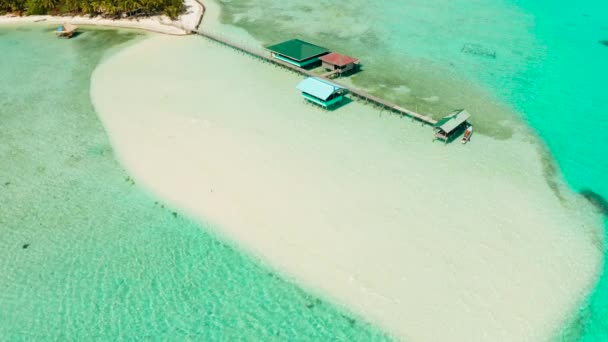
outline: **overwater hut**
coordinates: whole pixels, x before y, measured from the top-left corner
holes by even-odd
[[[353,57],[347,56],[336,52],[332,52],[322,56],[320,58],[322,65],[326,70],[340,74],[356,71],[359,65],[359,60]]]
[[[465,109],[461,109],[453,112],[447,116],[437,122],[434,126],[435,135],[435,139],[441,139],[446,143],[455,135],[463,132],[467,125],[467,121],[470,117],[470,114]]]
[[[308,77],[300,82],[296,88],[301,91],[302,96],[309,101],[320,105],[325,108],[328,108],[338,103],[343,100],[347,90],[346,88],[320,78],[312,77]]]
[[[319,57],[328,53],[328,49],[297,39],[293,39],[278,44],[267,46],[266,49],[270,51],[272,56],[273,57],[299,67],[310,66],[311,64],[319,62]]]
[[[78,27],[69,23],[66,23],[56,28],[55,34],[59,37],[71,38],[74,34],[76,31]]]

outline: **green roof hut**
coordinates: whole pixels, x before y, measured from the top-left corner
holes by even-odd
[[[460,133],[466,129],[467,121],[471,115],[464,109],[454,111],[447,116],[438,121],[434,126],[435,135],[435,139],[445,140],[443,141],[446,143],[456,135]]]
[[[296,66],[301,67],[308,66],[319,61],[319,57],[329,53],[328,49],[297,39],[293,39],[284,42],[272,45],[266,47],[266,49],[270,51],[272,56],[273,57]]]
[[[308,77],[300,82],[297,86],[297,89],[301,91],[302,96],[307,100],[323,107],[328,108],[342,101],[348,89],[334,83],[315,77]]]

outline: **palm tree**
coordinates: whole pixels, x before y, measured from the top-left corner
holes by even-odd
[[[183,12],[183,4],[181,0],[0,0],[0,11],[19,12],[24,10],[28,14],[43,14],[55,11],[59,9],[65,12],[78,13],[99,14],[113,16],[117,16],[123,14],[130,15],[136,10],[145,15],[155,15],[160,13],[164,13],[174,19]]]
[[[136,0],[121,0],[119,5],[121,10],[124,14],[128,16],[133,12],[137,10],[141,7],[140,3]]]
[[[59,0],[39,0],[39,8],[43,10],[44,12],[48,12],[56,8],[59,2]]]

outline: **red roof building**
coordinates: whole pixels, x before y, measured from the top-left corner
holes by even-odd
[[[321,56],[320,59],[322,62],[324,68],[330,71],[334,71],[340,74],[355,70],[359,63],[359,60],[355,58],[337,53],[332,51],[331,53]]]
[[[355,58],[337,53],[336,52],[332,52],[328,54],[320,57],[321,61],[333,65],[340,67],[343,67],[349,64],[355,64],[359,63],[359,60]]]

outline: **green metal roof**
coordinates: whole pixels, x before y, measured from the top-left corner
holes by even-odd
[[[320,56],[325,54],[329,52],[329,50],[325,48],[303,41],[299,39],[293,39],[284,42],[273,45],[267,46],[266,48],[271,51],[276,53],[287,57],[297,61],[303,61],[311,58]]]
[[[457,110],[453,112],[447,116],[438,121],[434,126],[435,127],[440,129],[447,133],[451,132],[453,130],[470,118],[470,114],[466,110],[462,109],[461,110]]]

